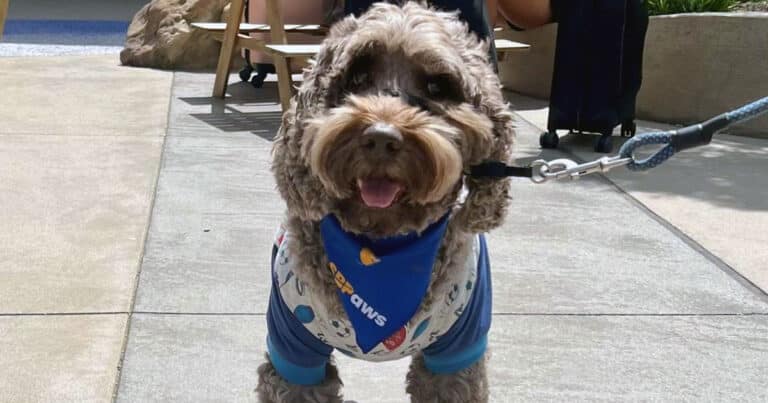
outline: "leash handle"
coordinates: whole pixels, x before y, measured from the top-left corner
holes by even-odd
[[[751,103],[733,111],[729,112],[725,114],[730,122],[733,123],[747,120],[755,117],[767,111],[768,111],[768,96],[761,99]]]
[[[534,183],[545,183],[552,180],[569,179],[573,180],[594,173],[605,172],[620,166],[624,166],[633,171],[644,171],[658,166],[678,152],[710,143],[713,135],[727,126],[753,118],[768,111],[768,96],[735,110],[722,114],[704,122],[677,130],[639,134],[623,144],[617,156],[603,157],[597,160],[580,164],[569,159],[558,159],[551,161],[537,160],[527,167],[517,167],[509,166],[500,161],[487,161],[472,167],[466,175],[477,178],[503,178],[513,176],[530,178]],[[635,159],[634,154],[637,149],[649,145],[665,145],[662,148],[647,158],[640,160]]]
[[[623,144],[618,155],[623,158],[630,158],[631,162],[627,163],[627,168],[633,171],[644,171],[655,167],[661,164],[678,152],[710,143],[714,134],[723,129],[735,123],[750,119],[768,111],[768,96],[733,111],[722,114],[705,122],[683,128],[678,130],[640,134],[634,137]],[[648,145],[661,145],[667,144],[651,156],[642,160],[636,160],[633,155],[637,149]]]

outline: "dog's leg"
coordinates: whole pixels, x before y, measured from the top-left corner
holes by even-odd
[[[418,355],[413,358],[406,381],[407,385],[406,391],[410,394],[412,403],[486,403],[489,398],[489,394],[485,362],[485,356],[468,368],[453,374],[434,374],[425,367],[423,355]]]
[[[289,383],[282,378],[275,369],[267,355],[267,361],[258,368],[259,381],[256,390],[260,403],[342,403],[341,390],[342,383],[339,377],[337,368],[333,364],[328,363],[326,369],[326,378],[321,384],[314,386],[302,386]]]

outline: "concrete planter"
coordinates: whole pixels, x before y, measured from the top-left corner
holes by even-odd
[[[768,13],[747,12],[743,13],[715,13],[683,14],[651,17],[645,47],[642,88],[638,97],[637,112],[639,118],[671,123],[687,124],[703,120],[761,97],[768,96]],[[553,62],[556,25],[551,25],[525,32],[505,31],[499,36],[532,44],[532,50],[527,54],[510,55],[509,62],[501,66],[501,80],[508,89],[529,95],[544,98],[549,96]],[[756,135],[768,138],[768,115],[729,129],[734,134]]]

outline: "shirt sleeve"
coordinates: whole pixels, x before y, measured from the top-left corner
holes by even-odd
[[[426,368],[436,374],[446,374],[455,373],[467,368],[474,364],[483,357],[487,347],[487,334],[490,328],[492,301],[490,268],[485,237],[480,234],[480,248],[477,266],[477,283],[470,301],[467,307],[451,328],[434,343],[423,351]]]
[[[272,364],[280,375],[288,382],[300,385],[316,385],[324,381],[326,367],[333,349],[321,341],[308,331],[284,302],[280,294],[273,270],[271,291],[269,305],[267,313],[267,324],[268,330],[267,343],[268,351]]]

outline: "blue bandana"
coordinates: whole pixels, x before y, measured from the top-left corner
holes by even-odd
[[[365,354],[398,331],[413,317],[426,294],[436,256],[448,223],[448,214],[426,229],[420,236],[415,233],[383,239],[371,240],[365,237],[348,233],[343,230],[335,216],[329,215],[322,219],[320,229],[331,272],[339,289],[338,293],[356,334],[358,345]]]

